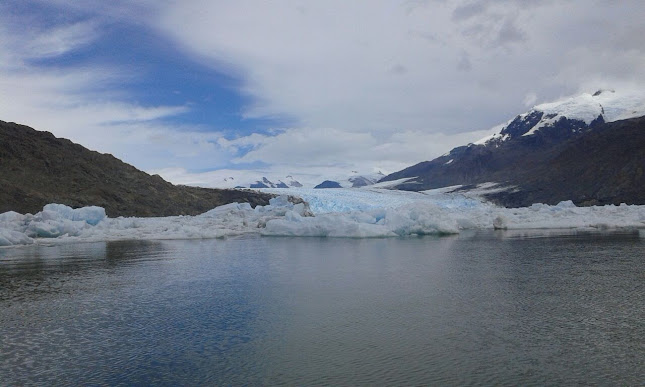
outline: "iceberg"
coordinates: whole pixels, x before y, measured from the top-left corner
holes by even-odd
[[[47,212],[52,213],[55,220],[59,218],[74,221],[86,222],[86,223],[94,226],[106,217],[106,213],[103,207],[91,206],[74,209],[68,206],[60,204],[49,204],[44,206],[42,214]]]
[[[19,245],[25,245],[34,243],[33,239],[28,237],[24,233],[16,231],[4,229],[0,228],[0,247],[6,246]]]
[[[625,228],[640,229],[641,236],[645,227],[645,206],[632,205],[585,207],[578,207],[569,200],[556,205],[536,204],[523,208],[505,208],[496,206],[473,195],[451,192],[450,188],[418,192],[410,192],[373,188],[321,190],[291,188],[278,191],[303,198],[307,203],[293,204],[285,194],[271,199],[269,205],[252,208],[248,203],[229,203],[196,216],[179,216],[159,218],[108,218],[103,208],[94,206],[75,209],[61,204],[48,204],[37,214],[21,214],[11,211],[0,214],[0,246],[141,239],[189,239],[218,238],[246,234],[271,236],[375,238],[433,234],[438,235],[459,233],[464,230],[491,229],[517,230],[536,229],[616,229]]]

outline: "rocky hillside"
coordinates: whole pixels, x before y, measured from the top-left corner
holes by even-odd
[[[503,125],[499,131],[476,143],[454,149],[447,154],[431,161],[423,162],[388,176],[381,181],[390,181],[408,178],[396,188],[410,190],[422,190],[456,185],[469,186],[487,182],[497,183],[506,188],[500,192],[489,194],[489,199],[509,207],[527,206],[537,202],[555,204],[563,200],[572,200],[579,205],[610,204],[645,204],[645,117],[621,118],[641,114],[645,104],[643,98],[614,96],[614,92],[598,92],[592,95],[587,94],[556,103],[540,105]]]
[[[196,215],[220,205],[232,202],[250,202],[253,206],[267,204],[272,195],[247,191],[210,189],[172,185],[156,175],[151,176],[119,160],[111,155],[91,151],[66,139],[57,138],[48,132],[37,131],[26,126],[0,121],[0,212],[15,211],[21,213],[36,213],[47,203],[60,203],[75,207],[94,205],[104,207],[108,216],[151,216]]]
[[[537,202],[553,204],[563,200],[573,200],[577,205],[632,204],[645,204],[645,116],[600,125],[593,131],[570,140],[554,148],[539,162],[535,162],[533,167],[521,174],[509,177],[508,184],[515,185],[519,188],[487,195],[492,200],[511,207],[527,206]]]

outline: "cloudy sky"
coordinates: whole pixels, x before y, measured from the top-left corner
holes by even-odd
[[[0,4],[0,120],[18,122],[68,138],[94,150],[112,154],[146,171],[157,172],[176,182],[203,182],[217,177],[218,170],[247,170],[276,175],[350,170],[391,172],[440,155],[455,146],[478,140],[493,127],[539,103],[582,92],[594,92],[597,88],[645,87],[645,5],[644,1],[458,0],[357,0],[285,1],[137,0],[3,0]]]

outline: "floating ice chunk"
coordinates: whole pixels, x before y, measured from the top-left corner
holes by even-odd
[[[240,203],[234,202],[214,208],[198,216],[205,217],[212,217],[221,216],[227,213],[237,213],[244,212],[252,210],[252,209],[249,203]]]
[[[47,204],[40,213],[34,215],[28,214],[22,215],[12,211],[0,214],[0,227],[2,234],[0,245],[33,244],[33,238],[57,238],[63,236],[80,236],[85,228],[97,225],[101,220],[105,219],[105,209],[93,206],[76,209],[60,204]]]
[[[313,215],[308,208],[308,206],[304,203],[299,203],[293,206],[293,211],[297,213],[301,216],[311,216]]]
[[[135,239],[172,239],[217,238],[248,233],[277,236],[305,236],[362,238],[455,233],[465,229],[486,229],[501,228],[510,230],[566,228],[598,229],[627,227],[645,229],[645,206],[619,206],[577,207],[569,200],[555,205],[535,204],[527,208],[502,208],[446,189],[427,191],[422,193],[371,189],[339,189],[335,190],[303,190],[316,205],[318,211],[314,217],[305,203],[293,204],[285,197],[273,199],[268,206],[258,206],[254,209],[247,203],[233,203],[218,207],[201,215],[158,218],[105,218],[103,209],[92,208],[75,210],[63,205],[47,205],[40,213],[23,215],[13,212],[0,214],[0,246],[39,243],[45,237],[49,243],[72,241],[97,241]],[[296,196],[298,191],[294,189],[284,189],[288,194]],[[329,212],[333,208],[341,210]]]
[[[30,223],[27,228],[26,233],[31,237],[54,238],[63,235],[61,228],[57,222],[48,219],[43,221],[35,221]]]
[[[43,220],[49,220],[66,219],[74,221],[84,221],[92,226],[97,224],[106,217],[105,209],[101,207],[91,206],[74,209],[68,206],[61,204],[47,204],[40,213]]]
[[[14,211],[7,211],[9,212],[1,213],[0,216],[0,223],[19,222],[21,222],[25,220],[27,216],[22,214],[20,214]]]
[[[568,201],[562,201],[558,203],[555,207],[559,209],[577,208],[577,206],[570,200],[566,200]]]
[[[74,209],[74,214],[71,220],[76,221],[84,221],[88,224],[92,225],[96,225],[106,217],[105,209],[101,207],[95,206],[88,206],[90,207],[85,207]]]
[[[63,235],[74,236],[80,235],[82,230],[87,227],[87,223],[84,221],[73,221],[65,219],[60,220],[54,220],[34,221],[30,222],[26,229],[26,234],[31,237],[50,238],[56,238]]]
[[[14,229],[20,228],[25,235],[32,238],[56,238],[64,235],[71,236],[76,236],[80,235],[83,229],[89,226],[95,226],[106,217],[104,208],[93,206],[74,209],[68,206],[60,204],[49,204],[44,206],[43,210],[32,217],[25,216],[21,219],[15,216],[13,221]],[[22,226],[18,223],[22,220]]]
[[[366,212],[334,213],[321,214],[312,218],[305,218],[289,212],[283,218],[271,220],[267,222],[263,235],[348,237],[354,238],[381,237],[433,234],[457,233],[459,229],[457,220],[446,215],[443,210],[435,206],[409,205],[400,208],[387,210],[375,210]]]
[[[386,237],[397,236],[381,225],[357,222],[346,216],[338,214],[324,214],[314,217],[304,217],[289,215],[282,219],[274,219],[267,222],[266,227],[262,232],[263,235],[274,236],[333,237],[363,238],[378,237]]]
[[[395,209],[387,210],[384,225],[394,233],[401,236],[412,235],[441,234],[449,234],[458,233],[459,229],[456,218],[451,216],[444,210],[437,206],[430,204],[412,204]]]
[[[280,196],[273,198],[269,200],[269,205],[273,206],[274,207],[292,207],[293,205],[294,204],[290,203],[287,195],[280,195]]]
[[[34,242],[32,238],[30,238],[22,232],[0,228],[0,246],[24,245],[33,244]]]
[[[70,207],[62,204],[58,204],[52,203],[53,204],[48,204],[43,207],[43,211],[37,214],[44,220],[51,220],[60,218],[65,219],[73,219],[74,215],[73,211],[75,211]]]
[[[31,219],[33,219],[33,215],[29,214],[24,215],[13,211],[11,211],[0,214],[0,229],[9,230],[17,232],[23,232],[26,224],[28,224]],[[13,240],[13,238],[8,238],[7,236],[6,240]]]

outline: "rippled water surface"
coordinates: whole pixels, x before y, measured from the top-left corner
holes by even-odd
[[[645,242],[643,233],[547,235],[483,232],[453,237],[361,240],[341,239],[248,237],[239,239],[188,241],[139,241],[0,249],[0,384],[101,384],[115,385],[330,384],[435,384],[452,385],[583,384],[642,385],[645,381]]]

